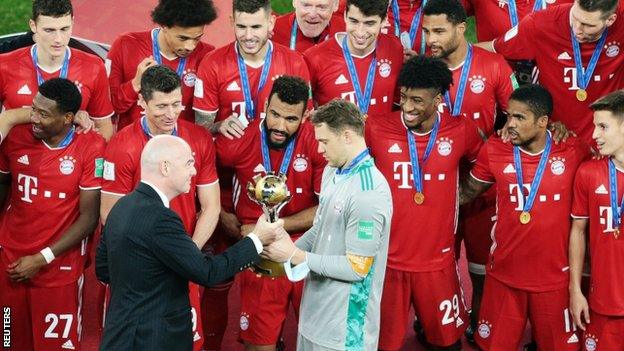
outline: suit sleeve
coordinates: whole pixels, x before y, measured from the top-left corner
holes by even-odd
[[[109,83],[110,87],[112,104],[116,113],[121,114],[128,111],[137,104],[138,98],[138,93],[135,92],[131,82],[134,77],[129,77],[129,79],[124,76],[123,65],[124,67],[123,42],[123,37],[119,37],[113,44],[108,54],[108,58],[111,62],[111,68],[109,78]]]
[[[106,238],[102,230],[102,235],[98,246],[96,251],[95,264],[95,271],[97,279],[102,282],[106,284],[110,284],[110,276],[108,266],[108,255],[106,242]]]
[[[536,13],[532,13],[527,16],[516,26],[507,31],[506,33],[495,39],[493,45],[495,50],[507,59],[516,60],[530,60],[535,59],[535,51],[536,47],[535,40],[538,36],[536,25],[540,21],[536,19]]]
[[[166,266],[178,274],[195,283],[210,287],[229,279],[239,272],[248,267],[257,260],[259,257],[252,239],[246,238],[240,241],[221,254],[213,256],[206,256],[200,251],[187,234],[179,217],[171,211],[164,209],[158,216],[159,220],[155,225],[153,238],[150,244],[154,255]]]

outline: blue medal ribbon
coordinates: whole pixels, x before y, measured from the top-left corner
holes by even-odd
[[[296,42],[298,26],[297,20],[295,15],[294,17],[293,24],[291,30],[290,42],[290,46],[289,46],[291,50],[295,50],[296,46]]]
[[[537,12],[546,8],[545,0],[535,0],[534,6],[533,8],[533,12]]]
[[[622,198],[621,203],[618,208],[617,198],[618,194],[617,177],[617,173],[615,165],[612,159],[610,157],[609,162],[609,183],[610,199],[610,203],[612,211],[613,225],[614,229],[620,228],[621,224],[621,217],[624,210],[624,194]]]
[[[272,167],[270,157],[270,153],[267,141],[266,125],[263,124],[261,127],[261,149],[263,161],[263,165],[266,173],[272,172]],[[282,162],[280,166],[279,174],[286,175],[291,161],[294,150],[296,136],[289,141],[284,154]]]
[[[417,37],[417,31],[420,25],[422,18],[423,14],[423,10],[428,0],[423,0],[420,7],[417,11],[412,19],[409,30],[409,36],[412,43],[415,44]],[[398,4],[398,0],[392,0],[392,8],[395,30],[395,35],[400,38],[400,10]],[[420,53],[422,56],[425,52],[426,42],[425,44],[424,34],[421,29],[421,42]]]
[[[336,175],[344,175],[350,173],[354,167],[358,165],[363,159],[370,155],[369,149],[367,148],[359,154],[350,162],[348,166],[341,169],[337,169],[336,171]]]
[[[59,148],[63,148],[69,145],[72,141],[75,134],[75,125],[74,127],[73,125],[64,138],[57,147]]]
[[[237,63],[242,86],[245,102],[247,117],[249,120],[253,120],[256,116],[256,108],[254,99],[252,97],[246,64],[241,54],[239,48],[237,58]],[[263,68],[262,69],[260,78],[255,96],[257,97],[259,93],[263,88],[266,83],[271,66],[272,56],[272,46],[271,42],[267,42],[268,47],[265,55]]]
[[[468,44],[468,48],[467,52],[460,76],[460,79],[453,104],[450,98],[450,93],[448,90],[445,94],[445,102],[452,116],[458,116],[461,114],[461,110],[465,93],[467,80],[469,75],[472,60],[473,52],[472,44]]]
[[[160,65],[162,65],[162,60],[159,43],[158,42],[158,35],[160,31],[160,27],[152,31],[152,42],[153,56],[155,61]],[[187,57],[179,57],[178,66],[176,72],[179,77],[182,77],[184,73]]]
[[[517,12],[517,8],[515,0],[508,0],[509,16],[511,24],[511,28],[512,27],[518,26],[519,20]],[[535,0],[535,2],[533,8],[533,12],[536,12],[541,10],[544,9],[544,0]]]
[[[593,52],[588,65],[586,69],[583,69],[580,45],[576,39],[573,29],[570,27],[571,38],[577,74],[577,83],[580,89],[586,90],[590,82],[598,61],[607,36],[608,29],[605,29],[600,38]]]
[[[145,116],[144,115],[141,119],[141,123],[142,129],[145,134],[148,138],[149,139],[151,139],[153,136],[150,131],[147,122],[147,117]],[[177,129],[177,125],[173,130],[171,134],[171,135],[176,136],[178,136]]]
[[[38,66],[37,49],[37,45],[33,45],[32,59],[34,68],[36,73],[37,81],[39,86],[43,84],[44,80]],[[59,78],[67,79],[68,74],[70,50],[69,48],[66,48],[66,52],[64,58],[62,66],[61,66]]]
[[[407,132],[410,160],[412,168],[413,181],[413,185],[417,192],[423,194],[423,168],[430,155],[436,140],[439,129],[440,122],[438,114],[435,121],[432,129],[429,138],[423,157],[423,160],[421,164],[419,163],[417,146],[414,134],[408,129]]]
[[[542,154],[534,177],[530,189],[528,198],[525,198],[523,209],[522,212],[530,212],[539,189],[547,161],[550,153],[552,142],[550,134],[547,134],[546,144]],[[516,173],[517,182],[522,195],[524,198],[522,164],[519,146],[514,146],[513,153],[514,151],[514,162]]]
[[[367,114],[370,105],[375,77],[375,72],[377,64],[375,53],[369,66],[366,83],[365,90],[366,91],[362,92],[358,76],[353,59],[347,44],[347,36],[345,35],[342,42],[342,48],[343,54],[351,79],[355,92],[357,102],[360,109],[363,114]]]

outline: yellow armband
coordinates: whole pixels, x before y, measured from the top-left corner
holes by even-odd
[[[354,254],[347,254],[347,257],[353,270],[360,276],[365,277],[369,272],[372,266],[374,259],[373,257],[353,255]]]

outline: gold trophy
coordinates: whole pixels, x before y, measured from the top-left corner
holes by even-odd
[[[281,210],[291,199],[291,195],[286,184],[286,176],[282,174],[276,174],[272,172],[268,172],[265,176],[256,175],[247,185],[247,194],[251,200],[261,206],[268,221],[272,223],[278,221],[278,215]],[[266,276],[275,277],[279,277],[285,275],[283,264],[262,258],[259,263],[254,265],[255,272]]]

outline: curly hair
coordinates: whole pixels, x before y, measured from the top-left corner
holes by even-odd
[[[414,56],[405,62],[399,74],[398,83],[399,87],[404,87],[408,89],[433,89],[442,94],[446,93],[453,83],[452,73],[444,62],[439,59],[422,56]]]

